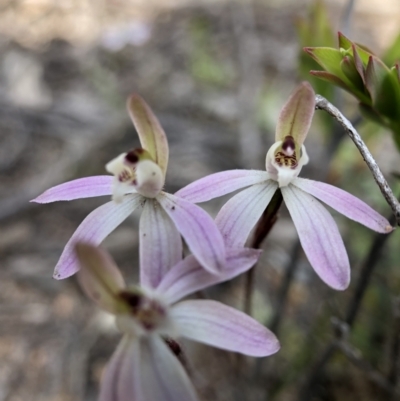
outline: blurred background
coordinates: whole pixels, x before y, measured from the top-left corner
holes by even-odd
[[[169,138],[170,158],[166,187],[171,193],[194,180],[214,172],[236,168],[265,169],[265,155],[273,141],[278,112],[298,81],[311,79],[307,72],[316,66],[300,49],[304,46],[336,46],[338,29],[382,56],[393,46],[400,30],[400,3],[396,0],[328,0],[323,3],[310,0],[207,0],[0,0],[0,401],[95,401],[102,372],[120,337],[111,318],[83,297],[74,277],[60,282],[52,278],[53,269],[66,242],[85,216],[108,199],[89,199],[43,205],[28,202],[49,187],[75,178],[105,174],[104,164],[117,155],[140,144],[125,109],[125,100],[130,93],[139,92],[156,112]],[[264,244],[262,258],[256,269],[252,297],[252,315],[276,332],[283,346],[279,353],[260,362],[193,343],[182,343],[189,361],[190,373],[202,401],[280,400],[400,400],[398,380],[400,372],[400,259],[398,230],[385,238],[335,214],[352,263],[352,284],[344,294],[332,291],[315,276],[298,244],[296,231],[283,205],[278,220]],[[391,213],[354,145],[322,111],[318,111],[306,144],[311,163],[302,170],[302,176],[329,182],[357,195],[388,218]],[[343,92],[313,80],[314,89],[330,99],[356,124],[396,194],[400,195],[400,183],[393,173],[400,173],[400,158],[389,132],[359,118],[355,100]],[[118,262],[129,282],[136,283],[138,268],[138,215],[134,214],[103,242]],[[243,309],[246,279],[241,277],[198,295],[217,299]],[[373,274],[362,302],[350,320],[360,274],[368,267]],[[214,216],[228,196],[203,205]]]

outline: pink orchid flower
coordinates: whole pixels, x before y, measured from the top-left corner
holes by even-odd
[[[347,192],[328,184],[298,177],[302,168],[309,160],[303,143],[310,127],[315,108],[315,93],[308,83],[304,81],[293,93],[281,111],[276,131],[275,142],[268,151],[266,158],[266,171],[246,170],[233,170],[213,174],[198,180],[178,191],[176,195],[191,202],[203,202],[232,192],[242,188],[249,187],[233,197],[224,205],[217,216],[216,221],[228,246],[232,247],[243,246],[250,232],[257,222],[276,191],[279,187],[299,235],[300,241],[311,265],[323,281],[334,289],[343,290],[348,287],[350,280],[350,263],[338,227],[330,214],[318,199],[347,217],[362,224],[371,229],[381,233],[390,233],[393,229],[387,220],[362,201]]]
[[[166,266],[172,266],[182,259],[182,235],[191,251],[204,267],[211,272],[218,273],[225,265],[225,248],[222,236],[211,217],[199,207],[188,201],[163,191],[169,155],[169,149],[166,136],[159,122],[143,99],[136,94],[128,98],[128,110],[139,136],[143,149],[135,149],[119,156],[106,165],[106,169],[115,176],[95,176],[74,180],[51,188],[36,198],[32,202],[45,203],[108,195],[113,195],[113,200],[99,207],[87,216],[69,240],[55,268],[54,277],[59,280],[72,275],[79,269],[74,250],[74,244],[79,241],[88,242],[97,246],[137,208],[143,208],[139,229],[140,241],[141,279],[147,285],[156,285],[166,272]]]
[[[215,284],[232,278],[249,269],[258,259],[259,251],[243,248],[235,249],[227,249],[226,269],[218,276],[205,271],[191,254],[170,269],[156,287],[127,287],[117,267],[107,253],[90,245],[77,243],[76,250],[81,266],[78,276],[79,281],[86,294],[103,309],[115,315],[117,325],[124,336],[107,366],[102,380],[99,401],[196,401],[197,397],[194,389],[184,369],[171,349],[178,355],[180,347],[173,339],[183,337],[223,349],[257,357],[268,356],[278,351],[280,347],[278,340],[272,332],[244,313],[212,300],[192,300],[178,301],[189,294]]]

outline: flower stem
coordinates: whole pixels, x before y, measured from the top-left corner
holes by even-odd
[[[400,204],[396,198],[376,162],[361,137],[348,119],[334,106],[330,102],[320,95],[316,95],[316,109],[324,110],[339,122],[356,146],[367,164],[375,180],[387,202],[391,208],[396,218],[397,225],[400,225]]]
[[[260,219],[255,229],[254,235],[252,241],[250,245],[251,248],[259,249],[262,243],[267,236],[277,220],[278,216],[278,212],[283,201],[283,198],[280,190],[278,189],[273,196],[271,200]],[[245,292],[244,310],[247,314],[251,315],[251,307],[252,295],[254,283],[254,272],[256,265],[255,265],[246,273]]]

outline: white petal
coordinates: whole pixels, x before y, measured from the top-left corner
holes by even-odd
[[[77,258],[75,252],[74,247],[77,242],[84,242],[94,245],[98,245],[119,225],[139,206],[143,197],[138,194],[132,194],[125,199],[120,205],[112,201],[105,204],[96,209],[86,217],[74,233],[66,245],[60,258],[55,268],[53,277],[56,279],[64,279],[76,273],[79,269]]]
[[[265,183],[254,185],[242,191],[230,199],[222,208],[216,217],[215,221],[224,238],[226,246],[232,248],[243,247],[252,229],[255,225],[268,205],[278,186],[276,182],[270,180]]]
[[[184,297],[190,294],[215,284],[232,279],[255,265],[260,255],[261,251],[253,249],[246,248],[228,249],[227,254],[226,267],[217,275],[210,273],[203,268],[193,255],[190,255],[176,265],[164,276],[157,289],[158,292],[171,304]]]
[[[209,300],[192,300],[178,303],[172,307],[171,312],[173,318],[178,326],[181,335],[190,339],[223,349],[238,352],[246,355],[259,357],[271,355],[279,350],[280,346],[278,341],[274,334],[251,317],[242,312],[218,302]]]
[[[334,289],[343,290],[348,287],[350,280],[350,267],[348,257],[340,234],[336,224],[329,212],[313,197],[293,185],[281,189],[285,202],[298,232],[300,241],[311,265],[323,281]]]
[[[393,229],[387,219],[378,213],[365,203],[356,197],[334,186],[321,182],[301,178],[297,178],[293,181],[293,185],[314,196],[324,202],[331,207],[347,217],[362,224],[371,229],[381,233],[390,233]]]
[[[198,206],[176,196],[162,192],[157,199],[176,226],[179,231],[182,235],[191,251],[204,268],[213,273],[218,273],[225,265],[225,245],[221,234],[212,218],[202,209]]]
[[[140,228],[139,232],[140,240],[140,282],[143,287],[156,288],[161,280],[171,267],[178,263],[182,258],[183,253],[181,237],[173,222],[156,200],[151,199],[147,199],[140,220]]]
[[[164,342],[157,336],[149,336],[141,340],[141,353],[142,357],[141,364],[141,383],[145,401],[197,401],[197,397],[194,389],[183,367],[176,357]]]
[[[131,337],[124,336],[106,367],[105,373],[102,380],[100,392],[99,401],[147,401],[142,395],[140,387],[140,344],[139,339]]]
[[[263,182],[264,182],[270,178],[266,171],[250,170],[242,170],[239,169],[235,170],[225,171],[209,175],[190,184],[178,191],[175,195],[194,203],[204,202],[224,195],[245,187]]]

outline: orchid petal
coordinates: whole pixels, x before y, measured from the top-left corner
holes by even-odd
[[[142,147],[149,152],[154,161],[159,165],[165,175],[167,169],[169,154],[168,142],[164,131],[157,118],[144,100],[139,95],[135,94],[127,100],[127,108],[133,123],[138,133]]]
[[[115,314],[120,311],[121,301],[118,301],[117,296],[120,291],[125,288],[125,282],[118,268],[112,259],[109,254],[100,249],[85,243],[76,243],[76,252],[81,268],[78,274],[78,279],[86,295],[94,301],[103,309]]]
[[[74,251],[74,247],[77,242],[85,242],[94,245],[98,245],[119,225],[139,206],[143,198],[140,194],[133,194],[126,197],[120,205],[112,201],[105,204],[96,209],[86,217],[74,233],[66,245],[60,258],[55,268],[53,277],[56,279],[64,279],[76,273],[79,269],[78,262]]]
[[[293,185],[314,196],[342,214],[350,219],[360,223],[373,230],[382,233],[390,233],[393,229],[387,219],[382,216],[361,200],[345,191],[331,185],[324,183],[301,178],[297,178],[291,182]]]
[[[275,141],[283,141],[286,136],[292,136],[297,144],[301,146],[305,139],[310,128],[315,109],[315,94],[311,86],[308,82],[302,82],[291,95],[289,99],[281,111],[277,124],[275,139]]]
[[[211,217],[203,210],[199,207],[185,200],[173,195],[165,193],[161,193],[157,199],[174,223],[186,242],[188,246],[196,258],[205,269],[213,273],[217,273],[224,268],[225,262],[225,245],[221,234]]]
[[[112,195],[112,188],[113,176],[93,176],[74,180],[58,185],[47,190],[36,198],[30,201],[32,202],[41,203],[43,204],[58,201],[68,201],[83,198],[87,198],[108,195]]]
[[[269,330],[252,318],[244,313],[218,302],[209,300],[191,300],[181,302],[175,305],[171,309],[171,314],[178,326],[180,334],[184,337],[223,349],[241,353],[246,355],[258,357],[268,356],[277,352],[280,347],[279,343],[275,335]]]
[[[243,247],[249,234],[259,219],[266,208],[278,187],[276,182],[270,180],[265,183],[254,185],[242,191],[233,197],[222,207],[215,220],[215,221],[223,236],[226,246],[232,248]]]
[[[139,382],[141,365],[140,356],[140,343],[139,339],[126,336],[121,340],[118,346],[106,368],[101,384],[99,401],[146,401],[142,395]]]
[[[141,380],[141,385],[145,401],[197,401],[198,399],[192,384],[181,364],[165,343],[157,336],[150,336],[141,340],[141,366],[140,370]],[[132,401],[137,399],[131,398]]]
[[[226,266],[218,275],[212,274],[202,268],[202,267],[193,255],[190,255],[172,268],[168,272],[163,278],[156,290],[171,304],[190,294],[221,282],[229,280],[250,269],[258,260],[261,251],[247,248],[238,248],[236,249],[227,249]]]
[[[322,280],[331,287],[338,290],[343,290],[348,287],[350,280],[350,267],[348,257],[341,237],[337,226],[331,215],[315,198],[293,185],[282,188],[282,193],[286,204],[294,223],[298,233],[300,241],[311,265]]]
[[[183,253],[181,237],[173,222],[156,200],[151,199],[147,199],[140,220],[140,227],[139,231],[140,239],[140,281],[141,285],[146,287],[155,288],[170,268],[179,262],[182,258]]]
[[[265,171],[251,170],[230,170],[209,175],[190,184],[178,191],[175,195],[194,203],[204,202],[227,194],[248,186],[264,182],[270,178],[269,174]]]

